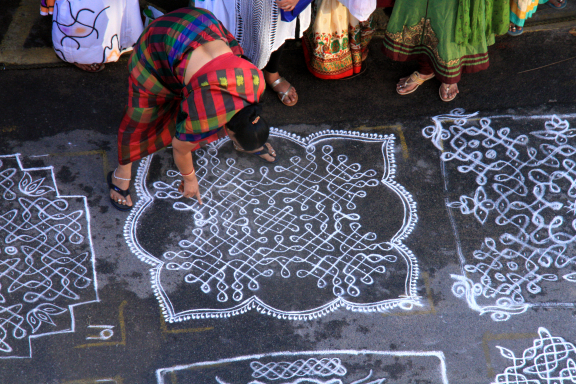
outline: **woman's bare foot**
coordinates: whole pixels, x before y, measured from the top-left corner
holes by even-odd
[[[89,72],[94,73],[99,72],[105,68],[105,65],[102,63],[84,64],[74,63],[74,65],[83,70]]]
[[[267,161],[272,163],[276,161],[276,153],[270,143],[265,143],[265,145],[253,151],[246,151],[243,149],[233,141],[233,143],[235,150],[246,153],[258,155],[258,156]]]
[[[130,185],[131,177],[131,163],[129,167],[120,165],[112,174],[111,178],[112,184],[122,190],[128,190]],[[125,197],[120,194],[113,189],[110,189],[110,198],[116,202],[120,205],[130,207],[133,205],[130,194]]]
[[[439,90],[440,97],[443,101],[447,102],[452,101],[456,97],[459,92],[457,84],[450,84],[442,83],[442,84]]]
[[[396,88],[398,93],[401,95],[405,95],[409,94],[413,92],[425,81],[432,79],[435,75],[434,73],[426,75],[422,74],[416,71],[408,77],[401,78],[397,84]]]
[[[551,7],[557,9],[563,9],[566,5],[566,0],[549,0],[548,2]]]
[[[256,152],[264,152],[258,156],[262,157],[261,158],[269,162],[275,162],[276,160],[276,153],[270,143],[265,143],[265,145],[263,145],[267,148],[262,147],[257,150]]]
[[[510,23],[508,34],[513,36],[517,36],[523,33],[523,27],[517,25],[513,23]]]
[[[278,72],[274,73],[270,73],[266,71],[263,71],[265,79],[267,84],[271,86],[274,91],[278,93],[281,100],[285,105],[291,106],[295,105],[298,100],[298,96],[296,91],[294,87],[287,81],[280,76]]]

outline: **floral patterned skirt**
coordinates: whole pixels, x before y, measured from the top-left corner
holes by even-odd
[[[303,46],[306,63],[311,73],[322,79],[340,79],[360,72],[363,59],[367,53],[367,47],[374,33],[373,21],[371,16],[367,21],[361,22],[357,19],[337,0],[323,0],[314,7],[312,16],[313,22],[310,28],[303,35]]]

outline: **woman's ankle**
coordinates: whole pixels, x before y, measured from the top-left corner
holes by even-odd
[[[270,84],[272,83],[281,77],[279,74],[279,72],[271,73],[264,70],[263,72],[264,76],[265,79],[268,84]]]
[[[124,166],[120,165],[114,170],[113,175],[114,178],[120,181],[130,181],[131,179],[131,164],[128,166]]]

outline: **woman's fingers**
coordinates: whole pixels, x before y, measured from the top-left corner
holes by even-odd
[[[196,183],[190,182],[192,181],[187,182],[184,180],[182,180],[178,188],[178,192],[182,193],[183,197],[188,198],[193,198],[195,197],[198,201],[199,204],[202,205],[202,202],[201,198],[200,189],[196,181]]]

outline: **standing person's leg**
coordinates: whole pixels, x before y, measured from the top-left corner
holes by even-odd
[[[50,15],[52,15],[54,10],[54,6],[55,0],[41,0],[40,14],[43,16]]]
[[[508,34],[512,36],[517,36],[523,33],[523,27],[527,19],[531,17],[536,11],[538,7],[539,0],[533,0],[529,1],[525,0],[511,0],[510,5],[510,23],[509,27]]]
[[[439,93],[441,100],[447,102],[452,101],[456,97],[459,92],[457,83],[458,81],[448,83],[442,82],[441,87],[440,85]],[[419,61],[421,67],[421,71],[424,71],[424,73],[434,73],[433,67],[427,59],[425,64]]]
[[[567,0],[547,0],[543,1],[540,1],[540,4],[546,3],[551,7],[555,9],[561,9],[565,8],[567,4]]]
[[[278,94],[278,96],[283,103],[288,106],[292,106],[296,104],[298,100],[298,96],[294,87],[287,81],[279,75],[279,66],[281,59],[282,53],[284,49],[284,44],[279,49],[272,53],[267,65],[263,69],[264,76],[267,84],[271,86],[274,91]]]
[[[110,200],[117,203],[115,207],[120,210],[127,210],[131,208],[133,204],[129,193],[129,189],[131,178],[131,171],[132,163],[122,165],[120,163],[116,169],[108,174],[108,181],[110,192]]]
[[[439,90],[439,94],[442,101],[448,102],[454,100],[454,99],[457,95],[459,92],[458,86],[456,81],[456,83],[442,83]]]

